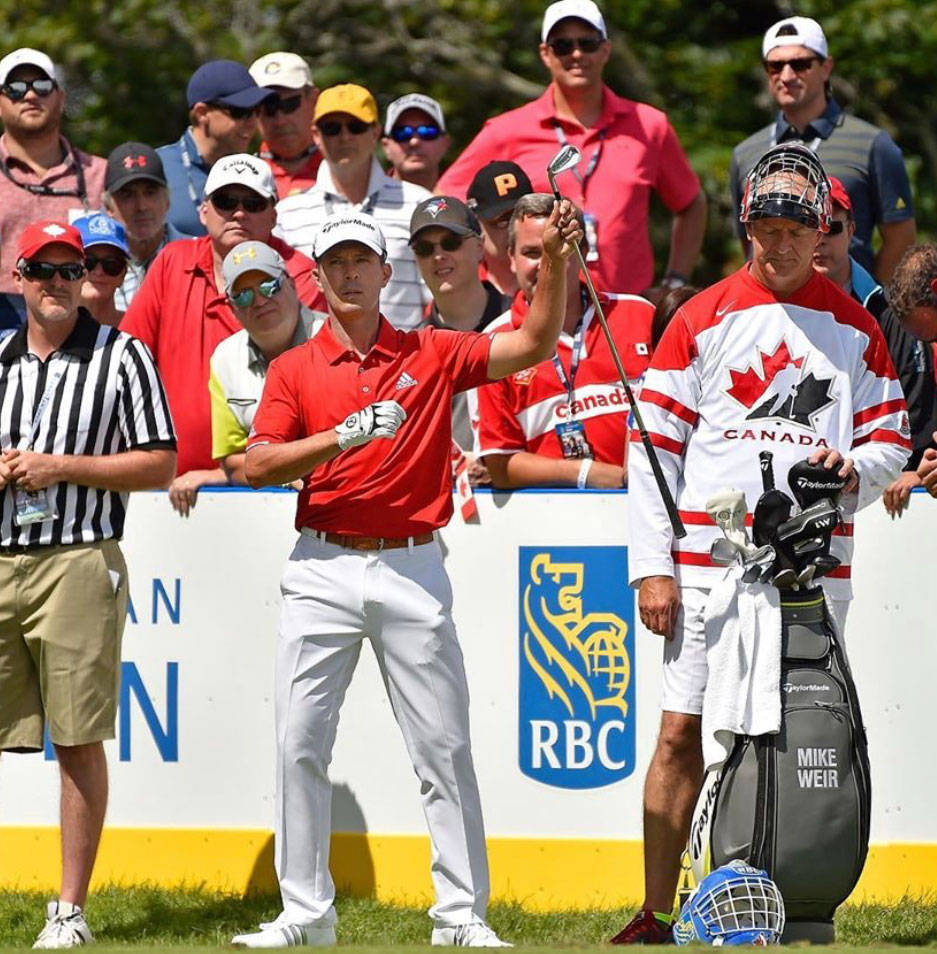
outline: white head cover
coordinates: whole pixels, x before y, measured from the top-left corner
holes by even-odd
[[[371,216],[364,213],[336,213],[325,220],[316,235],[313,250],[313,256],[317,261],[331,248],[344,242],[359,242],[379,255],[382,259],[386,257],[386,244],[384,236],[376,220]]]
[[[26,47],[13,51],[0,59],[0,84],[6,83],[9,75],[14,69],[20,66],[29,65],[33,66],[45,73],[47,77],[61,84],[54,65],[50,57],[43,52]]]
[[[770,51],[779,46],[802,46],[813,51],[825,60],[828,56],[828,47],[825,35],[819,23],[814,19],[798,16],[794,16],[779,21],[770,27],[765,33],[762,46],[762,57],[765,58]]]
[[[230,185],[241,185],[268,199],[275,199],[277,195],[276,185],[270,166],[263,160],[248,154],[234,154],[220,159],[211,167],[206,181],[204,193],[207,198],[220,188]]]
[[[552,28],[561,20],[571,18],[579,19],[588,23],[601,33],[603,38],[607,38],[607,31],[603,15],[593,0],[557,0],[546,8],[542,24],[541,37],[542,42],[546,42]]]

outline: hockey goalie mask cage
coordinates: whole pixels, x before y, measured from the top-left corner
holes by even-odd
[[[777,944],[783,932],[785,920],[783,900],[777,887],[764,871],[753,867],[739,860],[735,860],[715,870],[704,879],[684,906],[673,928],[674,940],[679,946],[698,941],[714,945],[753,945],[764,946]]]
[[[790,219],[822,232],[829,232],[832,212],[831,185],[822,165],[812,151],[805,146],[794,143],[783,143],[773,147],[760,158],[747,177],[740,212],[740,222],[745,223],[761,218],[777,217]]]

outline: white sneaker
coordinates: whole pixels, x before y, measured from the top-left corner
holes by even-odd
[[[44,927],[33,946],[34,949],[60,949],[76,947],[81,945],[94,943],[94,938],[86,922],[81,907],[62,901],[49,901],[47,907],[47,919]]]
[[[439,927],[433,929],[431,942],[433,946],[497,947],[511,947],[515,945],[501,940],[490,926],[485,922],[479,919],[460,925],[448,927]]]
[[[295,946],[333,946],[337,943],[334,926],[303,925],[274,923],[261,924],[261,930],[254,933],[236,935],[231,942],[232,946],[239,948],[281,948]]]

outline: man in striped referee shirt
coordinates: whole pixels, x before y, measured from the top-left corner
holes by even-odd
[[[151,355],[143,343],[113,328],[101,325],[79,304],[85,257],[80,234],[74,227],[49,220],[28,225],[19,238],[13,281],[26,304],[27,323],[0,343],[0,751],[42,751],[44,723],[58,758],[61,780],[62,883],[58,901],[49,902],[46,924],[35,947],[67,948],[94,940],[82,914],[106,810],[108,786],[103,740],[113,739],[120,666],[120,645],[127,607],[126,567],[119,546],[129,491],[166,487],[176,470],[175,438],[166,398]]]

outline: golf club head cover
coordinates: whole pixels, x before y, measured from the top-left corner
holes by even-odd
[[[828,498],[835,504],[838,500],[839,495],[846,483],[846,479],[838,476],[836,470],[826,469],[822,464],[811,464],[806,459],[793,464],[788,473],[788,483],[792,493],[799,506],[805,510],[820,499]]]

